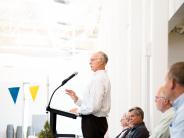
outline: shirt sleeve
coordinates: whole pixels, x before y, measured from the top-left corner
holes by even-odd
[[[75,103],[76,105],[81,106],[82,101],[79,97],[78,99]]]

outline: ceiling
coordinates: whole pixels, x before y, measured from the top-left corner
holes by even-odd
[[[23,54],[21,53],[33,54],[37,51],[42,53],[44,53],[40,51],[48,51],[44,54],[48,54],[48,52],[60,51],[65,50],[69,51],[94,49],[95,45],[98,35],[98,27],[100,20],[100,16],[102,5],[102,0],[38,0],[1,0],[0,3],[0,53],[16,53]]]
[[[181,6],[172,17],[169,21],[169,27],[168,31],[171,32],[172,31],[176,31],[181,34],[183,34],[184,32],[184,4],[181,5]]]

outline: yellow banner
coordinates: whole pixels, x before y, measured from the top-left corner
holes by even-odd
[[[39,87],[40,86],[30,86],[29,90],[30,88],[30,93],[32,97],[32,98],[34,102],[37,95]]]

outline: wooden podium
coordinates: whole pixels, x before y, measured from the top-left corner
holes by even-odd
[[[63,137],[67,137],[74,138],[77,136],[74,134],[57,134],[56,128],[57,116],[58,115],[59,115],[71,118],[76,119],[78,115],[76,114],[71,113],[64,111],[59,110],[51,108],[48,106],[46,110],[50,112],[50,124],[52,131],[54,135],[54,138]]]

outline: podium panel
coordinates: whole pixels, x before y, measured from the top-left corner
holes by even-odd
[[[56,127],[57,119],[57,115],[65,116],[66,117],[75,119],[79,116],[76,114],[60,110],[54,109],[49,107],[48,106],[46,110],[50,112],[50,125],[55,138],[62,138],[60,137],[65,138],[79,138],[74,134],[57,134]]]

